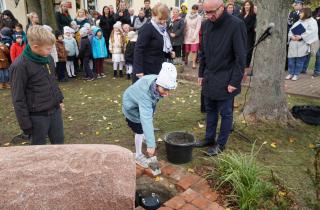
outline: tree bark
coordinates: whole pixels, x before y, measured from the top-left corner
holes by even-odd
[[[38,15],[40,21],[41,21],[42,15],[41,10],[41,6],[39,0],[26,0],[27,10],[28,13],[32,12],[36,12]]]
[[[270,120],[287,124],[292,118],[292,117],[287,105],[286,96],[284,89],[284,81],[286,54],[287,26],[288,4],[288,0],[256,0],[258,11],[257,38],[266,29],[271,22],[275,23],[272,36],[268,38],[258,46],[254,54],[254,68],[254,75],[252,78],[252,85],[250,89],[250,94],[248,102],[244,109],[244,115],[250,119],[257,120]]]
[[[42,15],[42,23],[51,26],[55,31],[57,28],[57,24],[55,15],[54,6],[52,0],[40,0],[41,11]]]

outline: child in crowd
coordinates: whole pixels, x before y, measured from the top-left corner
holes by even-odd
[[[23,31],[23,27],[22,24],[18,23],[15,25],[15,28],[14,32],[12,36],[14,42],[16,41],[16,37],[17,35],[21,35],[23,37],[23,41],[25,44],[27,40],[26,35],[27,34]]]
[[[74,62],[79,53],[78,46],[76,41],[73,37],[72,35],[73,29],[67,26],[65,26],[64,29],[64,37],[63,41],[67,52],[67,58],[66,67],[69,79],[70,78],[74,78],[76,77],[75,72]]]
[[[76,39],[78,46],[79,46],[81,38],[80,33],[80,29],[79,25],[77,25],[76,21],[72,21],[70,25],[71,25],[71,27],[74,31],[74,38]]]
[[[10,48],[12,44],[12,31],[11,29],[7,27],[3,27],[0,31],[0,42],[4,44],[10,49]]]
[[[123,34],[125,38],[125,43],[126,45],[129,41],[128,36],[129,31],[130,33],[130,25],[126,24],[123,24],[122,28]]]
[[[53,45],[50,55],[51,55],[54,61],[54,62],[55,68],[58,61],[59,61],[58,56],[57,50],[55,45]],[[52,32],[53,30],[50,26],[46,25],[43,25],[44,30],[45,29],[49,32],[53,34]]]
[[[149,161],[142,153],[142,144],[144,137],[147,145],[147,153],[149,157],[154,156],[156,146],[153,123],[153,117],[157,102],[162,98],[169,95],[169,91],[174,89],[178,86],[176,81],[177,73],[174,65],[170,63],[163,63],[159,75],[147,75],[138,80],[137,82],[132,85],[124,92],[122,110],[126,118],[128,125],[135,134],[135,147],[136,153],[135,155],[136,163],[147,169]]]
[[[128,37],[129,41],[127,45],[126,44],[125,57],[126,67],[127,79],[130,80],[133,69],[133,58],[135,45],[138,36],[136,32],[132,31],[131,30],[128,34]]]
[[[103,66],[104,58],[106,58],[108,56],[105,39],[104,40],[103,34],[100,28],[98,27],[94,27],[93,30],[94,38],[93,36],[92,43],[92,52],[94,61],[94,65],[96,70],[97,76],[97,78],[105,77],[104,73],[103,72]]]
[[[9,71],[8,69],[10,65],[10,54],[9,47],[4,43],[0,42],[0,89],[5,89],[10,88],[9,81]]]
[[[125,61],[124,58],[125,39],[122,32],[121,23],[122,22],[118,21],[114,24],[113,28],[114,28],[111,34],[109,42],[109,49],[112,54],[113,67],[114,71],[114,77],[117,77],[118,75],[118,68],[119,70],[120,77],[123,77],[123,69]]]
[[[94,79],[93,75],[92,68],[90,68],[89,61],[92,57],[92,49],[90,41],[88,36],[88,32],[87,28],[84,27],[80,29],[81,42],[80,43],[79,56],[82,60],[83,65],[83,69],[85,70],[86,75],[85,80],[89,81],[93,81]]]
[[[16,39],[12,46],[11,45],[10,51],[10,55],[12,63],[16,60],[16,58],[20,56],[22,53],[26,45],[23,39],[23,36],[21,35],[16,35],[15,39]]]
[[[55,43],[55,36],[43,27],[38,25],[29,27],[27,35],[28,44],[24,50],[22,55],[17,58],[10,68],[11,73],[12,97],[13,104],[18,122],[25,134],[32,136],[31,141],[31,145],[39,145],[46,144],[46,138],[48,135],[51,144],[64,144],[63,121],[61,115],[61,110],[64,110],[63,100],[63,96],[59,88],[55,78],[54,67],[54,62],[50,55],[51,49]]]
[[[56,47],[58,55],[58,61],[56,64],[56,68],[59,82],[66,82],[67,80],[65,76],[66,67],[67,53],[67,52],[64,45],[63,36],[61,32],[60,31],[56,31],[55,35],[57,40],[56,41]]]

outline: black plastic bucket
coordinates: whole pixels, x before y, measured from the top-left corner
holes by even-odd
[[[165,141],[167,157],[168,161],[175,164],[182,164],[190,162],[192,158],[192,152],[195,141],[194,135],[186,132],[174,132],[167,134],[165,137]]]

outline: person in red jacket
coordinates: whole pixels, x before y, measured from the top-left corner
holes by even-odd
[[[10,49],[10,54],[11,60],[13,63],[15,59],[21,55],[24,49],[26,44],[25,44],[23,40],[23,36],[21,35],[17,35],[16,38],[16,42],[14,43],[13,44]]]

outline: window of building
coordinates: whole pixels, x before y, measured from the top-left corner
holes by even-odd
[[[0,12],[4,11],[5,9],[5,2],[2,0],[0,0]]]
[[[175,0],[175,5],[176,7],[180,7],[181,4],[185,2],[185,0]]]

